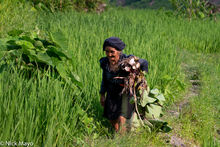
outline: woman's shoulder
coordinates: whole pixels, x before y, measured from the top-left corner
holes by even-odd
[[[128,58],[132,56],[133,56],[135,55],[131,55],[121,54],[121,58],[120,56],[121,59]]]
[[[143,59],[139,59],[139,64],[140,62],[141,67],[140,67],[142,71],[144,71],[148,72],[148,64],[147,60]]]
[[[101,59],[99,60],[101,68],[104,69],[104,66],[105,68],[108,63],[108,58],[106,57],[101,57],[103,58],[99,58]]]

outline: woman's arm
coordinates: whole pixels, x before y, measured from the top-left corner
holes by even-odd
[[[100,92],[100,102],[103,107],[104,107],[105,99],[105,94],[107,90],[106,89],[105,81],[104,76],[103,74],[102,79],[102,80]]]
[[[103,107],[104,107],[105,101],[105,94],[101,94],[100,97],[100,102]]]
[[[101,87],[99,93],[101,94],[105,94],[107,90],[106,85],[106,81],[105,83],[106,80],[104,75],[104,71],[102,74],[102,78]]]
[[[104,107],[105,100],[106,98],[105,99],[105,94],[107,91],[106,79],[105,74],[105,69],[107,64],[107,60],[109,60],[105,57],[104,57],[99,60],[100,64],[100,66],[102,69],[103,70],[102,77],[101,87],[99,92],[100,94],[100,102],[103,107]]]

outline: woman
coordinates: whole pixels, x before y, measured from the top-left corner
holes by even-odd
[[[106,55],[106,57],[101,58],[100,61],[100,65],[103,71],[101,87],[100,94],[101,95],[100,100],[101,105],[104,107],[104,117],[105,117],[110,120],[110,122],[114,128],[117,133],[120,129],[121,134],[122,133],[126,131],[126,125],[125,127],[126,120],[131,118],[135,110],[135,108],[134,104],[130,104],[129,102],[130,98],[126,96],[125,100],[123,99],[121,94],[123,87],[123,83],[124,83],[123,79],[115,78],[118,77],[122,77],[127,75],[124,72],[119,70],[118,63],[124,59],[129,57],[133,55],[128,56],[122,53],[122,51],[125,47],[125,43],[118,38],[116,37],[110,37],[104,41],[103,47],[103,51],[105,51]],[[148,72],[148,63],[147,61],[143,59],[139,59],[140,64],[141,66],[140,67],[142,71]],[[126,107],[126,109],[122,108]]]

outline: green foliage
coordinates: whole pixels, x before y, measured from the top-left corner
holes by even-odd
[[[170,0],[170,1],[173,6],[177,11],[179,13],[181,13],[190,18],[194,18],[196,17],[203,18],[207,17],[212,16],[214,15],[213,10],[215,7],[215,6],[210,4],[208,0]]]
[[[130,5],[132,3],[140,1],[141,0],[126,0],[126,5]]]
[[[0,74],[0,90],[5,92],[0,92],[0,101],[2,105],[0,112],[1,116],[0,121],[4,127],[0,127],[0,131],[5,133],[0,135],[0,138],[2,142],[10,140],[22,141],[31,142],[36,146],[42,145],[43,146],[51,146],[55,144],[59,146],[70,146],[73,144],[79,144],[80,139],[85,134],[90,135],[95,128],[94,124],[95,124],[94,120],[90,117],[87,114],[82,108],[82,103],[83,99],[79,99],[78,89],[72,89],[70,85],[66,83],[63,83],[51,76],[42,75],[35,71],[35,76],[30,77],[30,79],[26,79],[20,70],[12,67],[5,70]]]
[[[0,49],[2,62],[3,65],[11,63],[9,62],[14,62],[19,69],[27,71],[33,71],[37,69],[44,70],[50,68],[50,67],[58,72],[61,77],[69,84],[73,83],[80,87],[82,86],[79,80],[78,76],[69,70],[68,65],[71,58],[71,54],[68,50],[68,41],[63,33],[60,31],[54,33],[50,33],[50,39],[43,39],[35,32],[25,32],[21,30],[13,30],[8,33],[9,37],[0,40]]]
[[[144,119],[143,120],[144,123],[146,128],[148,128],[148,131],[152,132],[153,131],[159,131],[166,132],[166,133],[171,131],[172,129],[173,128],[169,127],[167,122],[160,120],[160,118],[162,115],[162,108],[165,101],[165,99],[162,93],[160,93],[158,89],[153,89],[149,91],[149,89],[147,90],[139,90],[137,95],[138,105],[138,110],[140,114]],[[133,123],[136,124],[138,124],[139,120],[140,119],[135,116],[134,120],[133,118]]]
[[[17,0],[1,0],[0,3],[0,38],[3,37],[7,36],[7,32],[8,32],[13,29],[20,28],[18,29],[28,30],[32,30],[35,28],[36,18],[37,15],[32,6],[28,2],[24,3],[22,3]],[[18,14],[20,14],[20,17],[17,17]]]
[[[164,140],[159,138],[153,131],[151,134],[145,131],[134,133],[136,135],[126,135],[117,139],[108,139],[112,132],[108,130],[111,126],[107,120],[103,119],[102,113],[103,109],[99,103],[99,91],[101,80],[101,70],[98,60],[105,55],[102,51],[102,43],[107,37],[114,36],[118,36],[126,43],[126,47],[123,51],[127,54],[133,54],[141,58],[146,59],[149,63],[149,72],[146,76],[148,82],[151,88],[156,87],[164,94],[164,88],[169,90],[172,97],[165,93],[166,103],[178,100],[181,92],[178,84],[178,80],[185,83],[183,73],[181,70],[182,61],[188,61],[188,59],[183,59],[183,49],[190,51],[190,54],[198,52],[202,55],[214,53],[219,55],[220,37],[220,29],[219,22],[215,22],[207,20],[193,20],[190,22],[179,17],[172,17],[165,15],[166,11],[162,10],[118,10],[114,9],[100,15],[74,12],[62,12],[50,14],[41,13],[33,14],[30,7],[22,7],[13,2],[4,9],[1,24],[1,35],[9,30],[16,28],[27,30],[32,30],[37,26],[44,31],[55,32],[60,28],[68,40],[68,51],[73,54],[70,66],[74,72],[78,75],[83,83],[83,94],[78,94],[79,92],[72,89],[67,84],[63,85],[60,81],[51,77],[39,77],[37,81],[33,79],[28,80],[19,73],[20,69],[13,72],[1,68],[0,81],[0,102],[2,106],[0,111],[1,115],[0,140],[4,138],[8,140],[20,140],[33,141],[35,146],[64,146],[96,146],[97,143],[100,146],[117,146],[122,144],[126,146],[147,146],[167,146]],[[219,83],[219,72],[215,76],[209,75],[206,80],[211,82],[205,86],[209,92],[204,91],[204,95],[196,102],[204,101],[204,106],[208,105],[205,101],[209,98],[219,103]],[[210,110],[201,111],[202,109],[198,109],[197,119],[201,116],[200,112],[207,112],[207,123],[205,131],[200,126],[201,122],[197,122],[195,129],[187,128],[192,122],[187,118],[188,124],[185,123],[184,128],[186,135],[191,135],[187,132],[197,131],[197,137],[204,138],[207,130],[212,131],[213,123],[209,124],[210,117],[214,108],[214,103]],[[210,68],[207,73],[211,73],[215,74],[212,64],[208,65],[202,64],[207,59],[202,59],[200,69]],[[212,61],[220,70],[218,59],[213,57]],[[173,122],[179,123],[175,118],[172,122],[169,118],[168,122],[172,125]],[[101,136],[98,139],[94,140],[95,133]],[[87,113],[88,118],[78,118]],[[73,105],[73,98],[77,104],[79,106]],[[83,115],[78,114],[83,110]],[[193,61],[190,65],[196,65]],[[212,119],[218,119],[217,115]],[[91,124],[95,124],[96,130]],[[200,135],[204,131],[204,137]],[[85,132],[92,132],[90,135]],[[48,70],[47,74],[52,74]],[[195,105],[200,107],[200,103]]]
[[[126,0],[126,3],[127,5],[133,8],[148,9],[163,9],[161,8],[169,9],[171,8],[171,4],[167,1],[169,0],[131,0],[128,4]]]
[[[162,114],[162,106],[165,100],[164,95],[160,93],[158,89],[154,89],[150,90],[150,91],[148,95],[144,93],[148,93],[146,91],[145,89],[143,92],[144,92],[143,96],[144,97],[140,98],[140,102],[139,102],[142,107],[145,108],[146,111],[145,116],[148,119],[158,119]],[[139,93],[140,97],[142,95],[142,91],[139,92],[140,94]]]
[[[169,125],[168,127],[168,123],[164,121],[155,119],[149,119],[149,121],[152,125],[153,123],[153,127],[160,130],[161,131],[167,133],[171,131],[172,129]]]
[[[75,9],[80,10],[93,11],[97,8],[99,4],[105,2],[102,0],[28,0],[30,1],[34,4],[35,8],[39,9],[40,10],[51,12],[57,11],[58,10],[63,11],[61,10]]]
[[[186,105],[182,106],[178,105],[176,110],[179,112],[179,117],[175,117],[172,112],[171,114],[167,113],[168,115],[172,115],[169,119],[169,124],[176,127],[175,134],[181,134],[182,138],[188,140],[192,140],[190,139],[196,140],[199,146],[219,146],[219,139],[214,137],[218,135],[217,129],[220,128],[220,121],[219,117],[220,107],[220,88],[219,84],[220,80],[220,53],[206,54],[195,53],[184,51],[183,56],[183,61],[187,64],[190,71],[189,72],[194,74],[195,71],[191,70],[192,68],[196,70],[199,76],[199,80],[201,83],[201,85],[192,85],[192,95],[187,94],[181,102],[187,101]],[[188,78],[192,79],[193,77],[189,74]],[[181,130],[176,128],[181,127]],[[177,110],[179,107],[181,111]]]

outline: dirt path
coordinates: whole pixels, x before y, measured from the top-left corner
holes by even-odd
[[[170,110],[167,111],[167,117],[169,118],[178,119],[183,114],[185,109],[189,106],[190,100],[191,99],[199,95],[200,87],[200,76],[199,72],[196,67],[191,67],[185,64],[183,67],[188,77],[190,84],[191,82],[191,87],[185,95],[180,102],[175,103]],[[192,140],[188,140],[180,136],[182,135],[178,134],[179,131],[177,130],[181,129],[181,124],[177,125],[178,126],[173,127],[173,131],[169,134],[166,134],[167,142],[169,144],[175,147],[185,147],[192,146],[194,147],[199,146]]]

